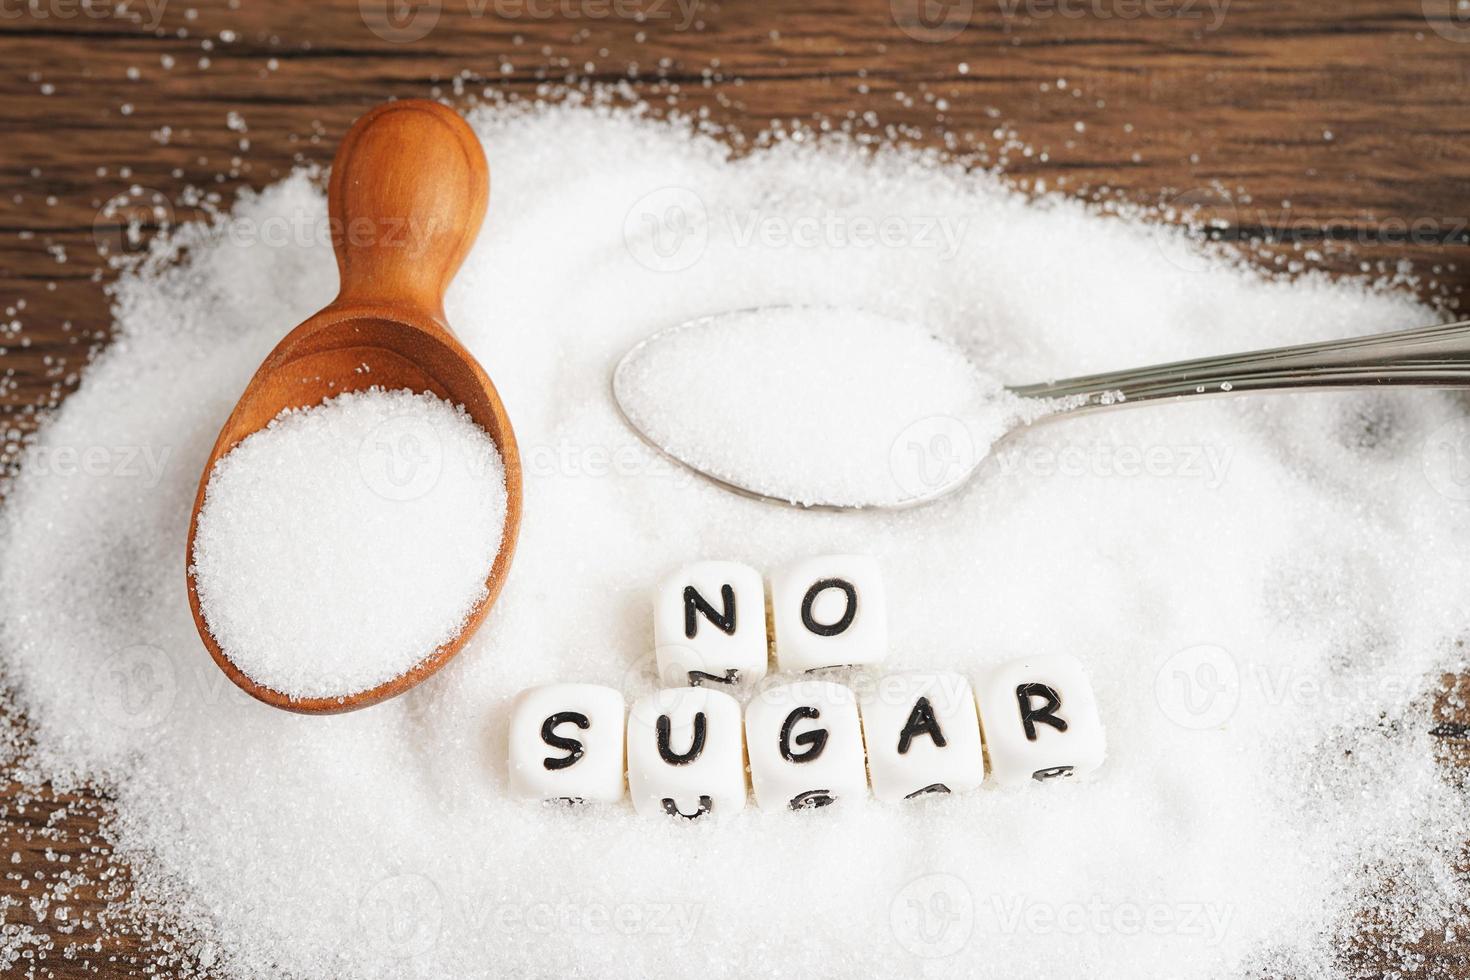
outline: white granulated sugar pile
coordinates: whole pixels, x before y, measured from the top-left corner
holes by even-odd
[[[937,341],[919,325],[890,320],[863,310],[815,307],[777,307],[722,315],[675,328],[634,349],[618,370],[615,390],[623,411],[653,442],[701,471],[750,491],[804,505],[899,505],[947,488],[929,455],[935,438],[946,439],[965,467],[955,466],[954,478],[962,477],[1009,428],[1041,412],[1006,391],[1001,383],[977,371],[954,346]]]
[[[1357,944],[1391,968],[1426,966],[1411,950],[1463,926],[1468,889],[1455,861],[1470,833],[1470,801],[1435,760],[1431,700],[1469,624],[1470,506],[1448,455],[1469,422],[1455,397],[1428,392],[1323,393],[1111,411],[1026,429],[997,447],[970,484],[933,506],[901,512],[817,513],[741,498],[672,469],[620,420],[607,381],[621,354],[659,329],[713,312],[776,304],[840,305],[924,325],[999,379],[1042,379],[1217,352],[1417,325],[1436,317],[1407,296],[1314,278],[1277,282],[1185,251],[1167,234],[1054,198],[1030,203],[995,180],[899,155],[783,142],[739,160],[688,128],[580,106],[477,114],[495,182],[486,229],[447,298],[448,319],[496,380],[523,447],[525,513],[515,565],[486,625],[447,668],[400,699],[345,716],[297,717],[251,701],[223,677],[200,646],[186,601],[182,551],[196,479],[218,429],[256,364],[283,333],[334,295],[334,261],[326,243],[273,246],[185,229],[186,258],[123,279],[119,332],[35,446],[129,446],[171,451],[160,480],[24,469],[7,496],[0,550],[0,663],[37,740],[27,778],[96,779],[117,801],[113,834],[140,891],[212,969],[233,976],[348,977],[754,975],[1074,977],[1338,975]],[[978,670],[1028,653],[1071,653],[1087,666],[1108,731],[1109,757],[1094,781],[797,813],[748,810],[718,826],[639,818],[629,806],[570,811],[510,800],[506,784],[506,708],[523,687],[562,680],[616,685],[635,697],[654,686],[650,590],[671,567],[699,558],[732,558],[768,570],[799,556],[872,553],[887,579],[892,668]],[[937,215],[961,231],[950,250],[919,236],[878,246],[837,235],[812,243],[739,234],[753,220],[922,224]],[[325,213],[321,192],[295,176],[240,204],[236,215],[259,223]]]
[[[455,636],[487,591],[486,581],[500,545],[506,506],[503,463],[492,440],[464,411],[429,394],[371,389],[338,396],[313,409],[284,413],[263,430],[249,436],[217,463],[210,475],[196,533],[193,564],[202,614],[221,651],[253,681],[294,698],[343,696],[370,689],[402,675]]]

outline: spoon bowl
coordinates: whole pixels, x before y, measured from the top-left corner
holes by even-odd
[[[264,703],[299,713],[335,713],[365,707],[406,691],[438,670],[459,651],[485,617],[502,587],[514,552],[521,514],[521,471],[514,431],[490,377],[451,332],[443,311],[443,293],[472,246],[484,216],[488,194],[488,170],[477,137],[455,112],[433,101],[407,100],[380,105],[355,122],[334,158],[328,194],[331,230],[342,283],[334,302],[287,334],[259,367],[223,427],[202,471],[190,521],[186,557],[189,602],[199,635],[213,659],[237,686]],[[507,503],[501,545],[486,581],[487,593],[454,639],[429,652],[413,669],[374,688],[337,697],[294,698],[256,682],[239,670],[214,640],[200,606],[193,569],[194,538],[209,479],[217,461],[284,411],[315,406],[329,398],[372,387],[428,392],[463,409],[493,440],[504,462]]]

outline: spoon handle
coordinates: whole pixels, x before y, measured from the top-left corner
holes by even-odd
[[[1011,388],[1018,395],[1040,398],[1082,398],[1071,411],[1167,398],[1260,391],[1400,385],[1434,387],[1470,387],[1470,320],[1349,339],[1198,359]]]
[[[334,159],[328,194],[330,225],[342,285],[334,307],[398,307],[433,318],[444,329],[443,293],[475,241],[485,213],[489,186],[488,168],[477,136],[457,113],[438,103],[425,100],[402,100],[381,105],[359,118],[344,138]]]

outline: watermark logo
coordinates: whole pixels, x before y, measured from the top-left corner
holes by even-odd
[[[159,28],[169,0],[142,0],[136,4],[128,0],[0,0],[0,22],[28,19],[44,22],[74,20],[83,18],[91,20],[119,19],[129,21],[151,31]]]
[[[100,715],[110,724],[120,729],[142,730],[154,727],[166,717],[174,705],[178,690],[178,683],[173,664],[165,652],[151,645],[140,644],[123,648],[105,659],[93,672],[90,684],[92,703]]]
[[[1095,896],[1085,901],[1056,903],[992,896],[989,909],[999,932],[1006,935],[1027,934],[1035,936],[1071,935],[1120,936],[1128,937],[1142,935],[1191,937],[1208,946],[1218,945],[1227,935],[1234,913],[1234,906],[1220,903],[1111,901]]]
[[[974,13],[974,0],[890,0],[890,11],[893,22],[905,34],[915,40],[926,43],[942,43],[958,36],[971,23]]]
[[[420,417],[406,415],[392,417],[380,424],[360,443],[358,457],[359,472],[371,490],[385,499],[400,502],[416,500],[429,493],[437,484],[443,468],[443,449],[438,435],[431,424]]]
[[[98,252],[105,257],[118,257],[138,255],[146,250],[153,234],[166,231],[176,223],[176,214],[169,197],[154,189],[136,186],[115,195],[103,204],[96,213],[93,224],[93,239]]]
[[[1181,727],[1192,730],[1205,730],[1219,728],[1231,718],[1239,704],[1241,695],[1241,681],[1239,667],[1234,657],[1223,647],[1211,644],[1200,644],[1177,651],[1163,662],[1155,675],[1155,699],[1161,711],[1168,719]]]
[[[427,0],[423,3],[416,0],[359,0],[358,4],[360,16],[365,26],[380,39],[392,43],[410,43],[426,37],[437,25],[442,12],[442,0]]]
[[[1234,456],[1232,448],[1211,444],[1163,444],[1137,445],[1098,440],[1088,443],[1047,443],[998,449],[994,454],[1001,477],[1049,478],[1162,479],[1197,481],[1208,490],[1218,490],[1226,481]]]
[[[1153,229],[1153,236],[1160,253],[1173,265],[1188,272],[1201,273],[1209,270],[1214,263],[1210,251],[1202,242],[1216,242],[1239,223],[1239,215],[1237,207],[1214,189],[1196,188],[1177,195],[1167,201],[1162,210],[1165,218],[1188,225],[1188,231],[1177,224],[1162,224]]]
[[[938,959],[954,955],[966,946],[974,929],[975,911],[972,893],[964,881],[952,873],[932,873],[912,880],[897,893],[890,906],[890,923],[893,934],[900,946],[915,956],[926,959]]]
[[[977,450],[969,429],[964,422],[951,416],[938,415],[922,419],[906,427],[892,443],[889,460],[891,473],[896,485],[905,496],[912,499],[925,499],[941,495],[964,481],[973,470],[977,462]]]
[[[709,215],[702,198],[689,188],[671,186],[656,190],[640,198],[626,214],[623,231],[625,244],[633,258],[646,268],[658,272],[676,272],[686,270],[698,262],[707,248],[709,235]]]
[[[1470,418],[1451,419],[1437,428],[1426,438],[1421,451],[1422,469],[1432,489],[1448,499],[1458,501],[1470,501]]]
[[[148,489],[156,488],[164,477],[173,449],[168,446],[158,447],[150,445],[112,446],[38,445],[31,448],[24,458],[24,467],[29,473],[66,479],[75,477],[135,480]]]
[[[359,906],[359,925],[369,947],[378,954],[392,959],[404,959],[426,954],[436,946],[442,930],[444,915],[443,899],[435,883],[421,874],[406,873],[382,879],[365,894]]]
[[[1470,0],[1422,0],[1422,9],[1424,18],[1434,32],[1445,39],[1458,43],[1470,43]]]
[[[1113,21],[1129,22],[1143,19],[1197,21],[1203,22],[1202,33],[1214,33],[1224,25],[1231,0],[996,0],[1003,16],[1009,21],[1021,16],[1028,20],[1037,21],[1059,18],[1070,20],[1091,19],[1104,22]]]

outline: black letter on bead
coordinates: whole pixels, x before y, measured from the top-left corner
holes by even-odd
[[[1038,770],[1033,773],[1033,779],[1042,782],[1058,778],[1071,777],[1074,771],[1074,767],[1069,765],[1064,765]]]
[[[807,732],[792,738],[792,732],[797,721],[804,718],[820,719],[820,710],[809,706],[801,706],[790,712],[782,725],[780,736],[780,753],[786,760],[795,763],[803,763],[816,760],[823,753],[829,733],[825,728]],[[793,744],[810,748],[800,755],[793,754],[792,749]]]
[[[548,770],[554,771],[566,768],[576,763],[584,754],[583,744],[577,739],[557,735],[554,729],[564,723],[570,723],[584,731],[590,728],[590,721],[585,715],[575,712],[561,712],[546,718],[541,728],[541,739],[549,746],[567,751],[569,755],[559,758],[547,757],[542,765]]]
[[[833,636],[844,632],[853,622],[857,607],[857,595],[853,584],[841,579],[832,578],[817,581],[807,591],[802,601],[800,613],[803,626],[813,633],[822,636]],[[833,624],[820,624],[813,618],[813,606],[818,594],[830,588],[840,589],[846,595],[846,606],[842,616]]]
[[[688,670],[689,685],[694,687],[703,686],[706,682],[727,685],[733,685],[738,683],[740,679],[740,672],[733,668],[727,668],[723,676],[713,674],[698,670]]]
[[[951,791],[948,786],[942,783],[934,783],[906,795],[904,800],[911,800],[925,795],[934,794],[950,794]]]
[[[712,797],[702,794],[699,798],[699,805],[695,812],[686,814],[679,810],[676,801],[671,798],[665,798],[661,800],[662,809],[670,816],[676,816],[688,820],[693,820],[712,812]]]
[[[1068,723],[1054,713],[1062,704],[1060,696],[1053,688],[1041,683],[1031,683],[1018,686],[1016,690],[1022,721],[1027,739],[1034,742],[1037,738],[1035,723],[1040,722],[1051,726],[1061,733],[1068,730]],[[1038,710],[1030,704],[1033,697],[1045,698],[1046,704]]]
[[[791,810],[814,809],[828,806],[835,802],[836,798],[825,788],[803,792],[792,798],[788,805]]]
[[[683,592],[685,616],[685,631],[687,639],[694,639],[697,632],[696,613],[704,615],[710,622],[727,635],[733,635],[736,630],[736,609],[733,588],[726,583],[720,589],[723,606],[723,612],[716,611],[699,593],[693,586],[687,586]]]
[[[906,723],[899,736],[898,753],[902,755],[908,753],[912,739],[917,735],[924,734],[930,736],[936,747],[942,748],[946,746],[946,740],[941,730],[928,699],[920,696],[916,701]]]
[[[660,715],[656,721],[657,748],[662,760],[671,765],[679,766],[688,764],[696,760],[702,752],[706,737],[706,715],[702,712],[697,712],[694,718],[691,745],[688,751],[683,754],[675,753],[671,747],[671,718],[667,715]]]

